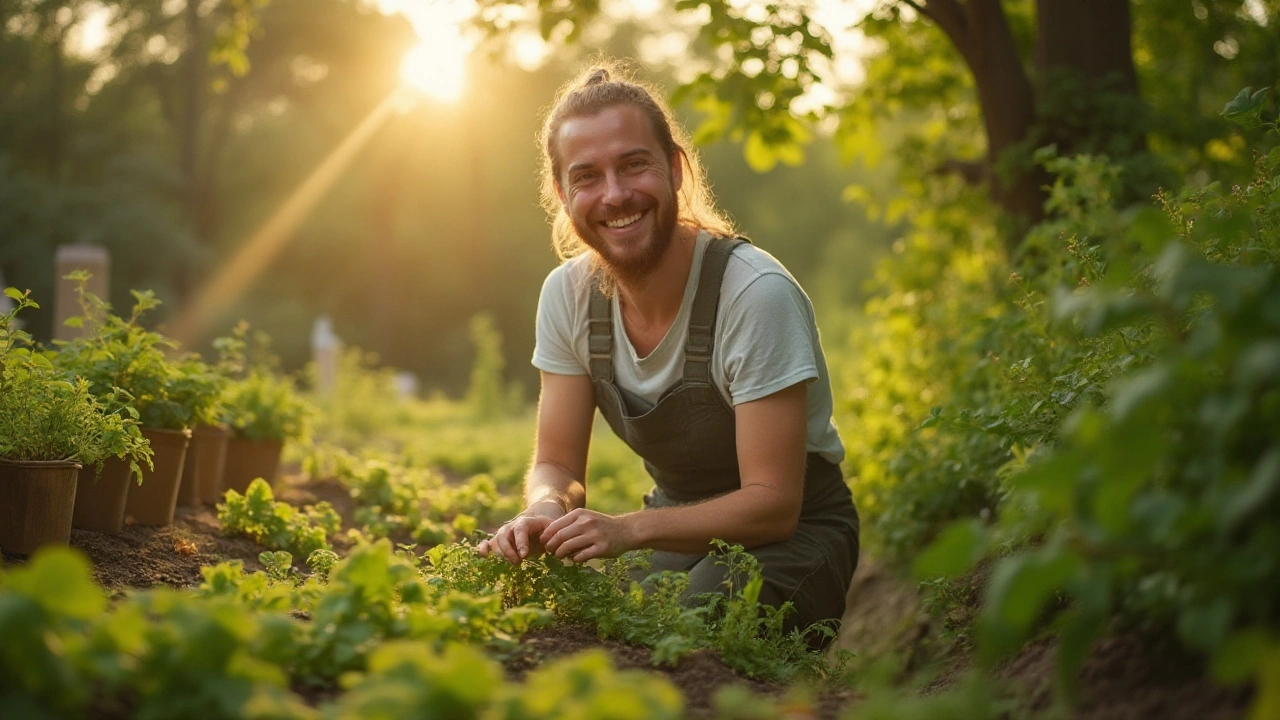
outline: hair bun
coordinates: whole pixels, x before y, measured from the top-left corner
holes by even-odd
[[[608,69],[604,68],[596,68],[589,76],[583,86],[590,86],[604,83],[609,81],[610,77]]]

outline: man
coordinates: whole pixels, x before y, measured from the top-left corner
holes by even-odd
[[[793,278],[772,256],[735,237],[730,223],[713,205],[702,169],[667,110],[648,89],[598,68],[565,87],[543,125],[543,200],[554,219],[553,241],[564,262],[546,278],[539,302],[534,362],[542,381],[534,457],[526,481],[526,508],[478,547],[517,563],[541,550],[578,563],[643,547],[654,549],[652,570],[689,570],[690,593],[723,591],[726,569],[708,554],[713,538],[743,545],[762,562],[764,581],[760,601],[777,606],[789,600],[796,606],[789,628],[840,617],[858,554],[858,518],[838,466],[844,451],[832,420],[831,389],[811,305]],[[587,452],[595,408],[641,457],[656,483],[641,512],[612,516],[585,509]]]

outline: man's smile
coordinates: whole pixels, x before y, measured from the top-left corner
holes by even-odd
[[[603,223],[611,229],[620,229],[630,225],[636,222],[642,217],[643,213],[638,212],[631,215],[612,220],[608,220]]]

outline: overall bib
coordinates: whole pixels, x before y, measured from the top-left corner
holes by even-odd
[[[612,354],[614,331],[610,300],[594,287],[589,302],[589,372],[594,388],[596,405],[615,433],[642,458],[656,486],[644,499],[646,509],[700,502],[741,488],[733,410],[713,384],[711,370],[717,310],[724,271],[731,252],[743,239],[713,239],[707,246],[691,311],[682,380],[666,390],[652,407],[615,384]],[[797,610],[786,620],[788,629],[842,616],[847,589],[857,564],[859,523],[852,497],[838,466],[811,452],[807,456],[802,514],[792,537],[748,550],[761,562],[764,583],[759,602],[775,606],[791,600]],[[716,563],[716,557],[655,551],[647,574],[664,570],[689,571],[689,594],[725,591],[726,568]]]

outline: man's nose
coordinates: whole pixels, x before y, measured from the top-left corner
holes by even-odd
[[[629,197],[630,189],[623,178],[619,174],[610,172],[605,174],[605,188],[604,201],[606,204],[615,205],[623,204]]]

